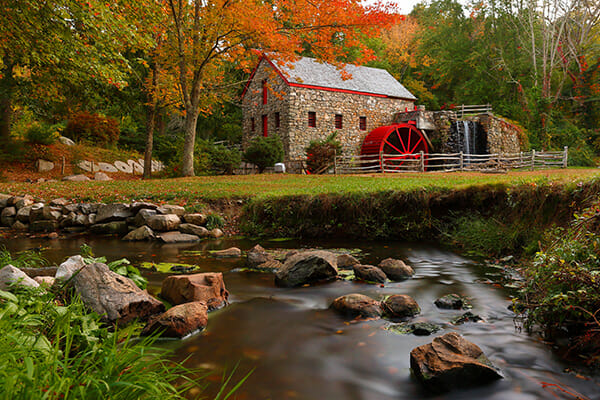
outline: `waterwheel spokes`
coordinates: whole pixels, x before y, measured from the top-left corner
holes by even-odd
[[[419,145],[423,140],[423,139],[421,136],[414,146],[410,151],[411,154],[414,154],[415,150],[417,149]]]
[[[402,151],[395,146],[386,139],[384,142],[384,143],[388,145],[398,152],[400,154],[407,152],[405,151],[407,150]],[[403,142],[402,145],[404,145]]]

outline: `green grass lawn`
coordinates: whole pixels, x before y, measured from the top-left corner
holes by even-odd
[[[587,180],[600,175],[600,171],[596,169],[568,169],[559,170],[511,172],[506,174],[454,173],[348,175],[322,175],[318,176],[296,175],[278,175],[214,176],[189,178],[95,182],[47,182],[38,184],[24,183],[0,183],[0,193],[19,195],[28,194],[47,200],[62,197],[77,201],[128,202],[133,200],[176,203],[184,205],[227,198],[274,197],[293,195],[314,195],[330,193],[378,192],[391,190],[402,191],[409,191],[417,189],[460,188],[476,185],[499,184],[511,185],[556,182],[566,183]]]

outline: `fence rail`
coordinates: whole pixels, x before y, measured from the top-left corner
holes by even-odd
[[[492,107],[490,104],[480,105],[463,105],[455,108],[458,118],[462,118],[466,115],[481,114],[481,113],[492,112]]]
[[[459,153],[437,153],[395,154],[355,155],[357,156],[340,155],[335,157],[335,161],[332,169],[334,173],[343,174],[377,173],[426,172],[463,171],[477,171],[482,172],[505,171],[511,169],[567,168],[568,150],[566,146],[563,151],[536,152],[536,151],[507,154],[486,154],[482,155]]]

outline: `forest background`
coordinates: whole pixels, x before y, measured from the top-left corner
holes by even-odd
[[[410,14],[402,15],[389,3],[364,4],[357,0],[220,0],[210,1],[156,0],[103,2],[95,0],[8,0],[2,4],[0,18],[0,159],[18,158],[25,142],[51,142],[59,133],[98,145],[146,152],[146,163],[153,156],[172,166],[171,170],[188,177],[203,172],[212,141],[225,141],[232,145],[241,144],[241,122],[240,95],[253,66],[263,52],[276,52],[286,61],[298,56],[309,56],[340,65],[353,63],[385,68],[409,89],[429,110],[451,109],[462,104],[491,104],[494,112],[524,127],[528,141],[524,146],[539,149],[570,148],[571,165],[595,165],[600,152],[600,2],[593,0],[486,0],[467,3],[445,0],[418,3]]]

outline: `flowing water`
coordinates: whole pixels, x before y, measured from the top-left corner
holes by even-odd
[[[231,302],[228,307],[210,314],[207,330],[182,340],[162,340],[160,344],[174,350],[176,359],[187,359],[186,366],[209,368],[207,396],[214,395],[220,386],[221,377],[238,365],[232,381],[238,380],[253,369],[251,376],[236,393],[237,399],[378,400],[429,398],[410,376],[409,353],[414,347],[430,342],[434,336],[454,331],[480,346],[489,358],[504,373],[505,379],[485,386],[433,397],[437,399],[600,399],[600,376],[580,376],[554,356],[548,346],[515,328],[512,312],[508,310],[511,293],[497,284],[499,270],[485,266],[429,244],[350,242],[289,242],[261,241],[264,248],[320,247],[325,248],[359,248],[361,262],[375,264],[385,257],[403,258],[416,270],[415,278],[403,282],[388,283],[383,287],[344,281],[293,289],[276,288],[271,274],[238,271],[244,261],[211,259],[206,250],[237,246],[246,251],[256,242],[226,240],[195,245],[161,245],[125,243],[117,240],[96,238],[50,241],[23,239],[0,242],[12,251],[41,247],[46,257],[56,263],[77,252],[84,241],[92,246],[97,256],[104,255],[110,260],[127,256],[134,264],[143,261],[192,263],[200,265],[202,271],[223,271]],[[346,321],[327,308],[335,297],[350,293],[362,293],[378,299],[391,294],[409,294],[421,305],[422,313],[411,321],[425,321],[440,324],[444,328],[433,336],[398,335],[384,328],[390,323],[383,320],[357,322]],[[453,325],[449,321],[463,312],[437,309],[433,303],[436,298],[449,293],[456,293],[470,297],[473,304],[472,312],[482,317],[484,321]],[[158,292],[164,274],[147,272],[151,292]]]

